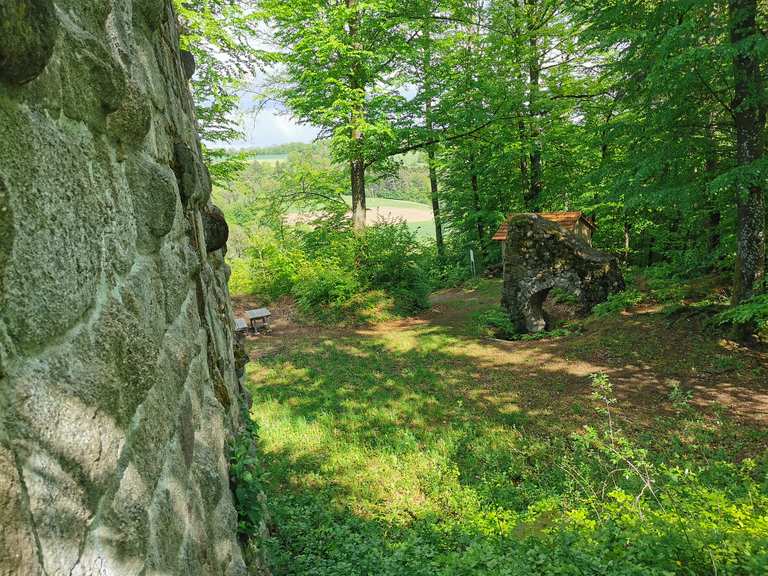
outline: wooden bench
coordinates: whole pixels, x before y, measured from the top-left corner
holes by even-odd
[[[246,321],[240,318],[236,318],[235,321],[235,329],[236,333],[240,334],[244,334],[249,330],[248,325]]]
[[[250,324],[251,329],[255,332],[259,332],[259,328],[269,329],[269,320],[271,317],[271,312],[266,308],[261,308],[254,310],[248,310],[245,314]],[[257,326],[258,321],[261,321],[261,326]]]

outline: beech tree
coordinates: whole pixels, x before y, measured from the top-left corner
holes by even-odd
[[[299,120],[321,127],[325,136],[331,136],[335,158],[349,166],[354,228],[361,229],[365,226],[366,195],[365,184],[366,169],[382,157],[381,150],[388,146],[393,137],[390,118],[404,101],[397,78],[397,70],[412,38],[405,24],[406,16],[400,13],[399,3],[389,0],[347,0],[332,2],[321,0],[301,0],[289,3],[278,0],[260,0],[261,19],[271,31],[270,38],[274,48],[269,60],[279,68],[274,77],[272,96],[284,103]]]

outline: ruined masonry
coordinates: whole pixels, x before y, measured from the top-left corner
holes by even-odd
[[[0,0],[0,517],[0,576],[242,575],[247,573],[236,534],[237,518],[229,486],[226,441],[242,423],[243,398],[233,356],[232,320],[223,254],[227,231],[220,212],[209,204],[211,184],[201,158],[190,95],[170,0]]]
[[[504,253],[504,282],[502,304],[508,312],[511,320],[521,332],[540,332],[547,329],[542,307],[550,290],[556,287],[576,295],[580,301],[581,313],[586,314],[597,304],[606,300],[609,295],[624,289],[624,282],[617,259],[592,248],[585,240],[555,223],[535,214],[517,214],[508,219]]]

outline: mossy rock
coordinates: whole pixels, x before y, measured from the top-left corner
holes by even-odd
[[[223,213],[218,207],[211,205],[204,210],[202,216],[206,248],[207,252],[213,252],[221,249],[225,247],[229,236],[229,228]]]
[[[185,142],[177,142],[174,146],[174,169],[177,179],[182,202],[185,207],[199,208],[205,206],[209,200],[212,189],[211,179],[207,168],[191,148]]]
[[[169,233],[173,225],[178,204],[175,178],[173,172],[166,166],[158,164],[144,157],[138,157],[130,160],[128,164],[127,176],[131,186],[133,204],[137,230],[137,241],[139,249],[145,253],[153,253],[159,250],[161,239]]]
[[[115,140],[132,147],[137,147],[142,144],[150,128],[152,113],[148,98],[135,83],[129,82],[126,86],[125,95],[118,109],[107,117],[107,125],[109,133]]]
[[[167,17],[167,9],[165,0],[134,0],[133,5],[133,17],[135,22],[145,24],[151,30],[156,29],[166,21]]]
[[[0,5],[0,80],[10,84],[22,85],[36,78],[46,67],[53,53],[58,33],[59,25],[52,0],[1,0]]]

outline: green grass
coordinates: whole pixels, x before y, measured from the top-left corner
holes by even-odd
[[[432,209],[429,205],[416,202],[400,200],[396,200],[385,198],[377,198],[369,197],[365,199],[367,208],[386,207],[393,208],[422,209],[431,212]],[[351,196],[344,196],[347,202],[351,207]]]
[[[268,548],[275,575],[577,575],[768,574],[768,433],[762,422],[733,416],[720,403],[698,403],[707,393],[691,388],[691,374],[728,368],[727,380],[712,371],[705,382],[713,391],[725,382],[745,399],[768,374],[748,356],[733,358],[713,340],[687,326],[661,335],[664,317],[589,319],[582,335],[551,341],[497,344],[474,338],[473,316],[497,300],[499,283],[482,281],[477,288],[448,293],[439,315],[428,314],[420,321],[354,330],[300,331],[255,344],[265,355],[248,369],[254,399],[252,414],[260,429],[260,452],[273,529]],[[617,388],[593,387],[588,374],[607,371]],[[603,408],[612,398],[610,423]]]
[[[408,222],[407,225],[410,230],[416,233],[417,237],[421,239],[434,239],[436,236],[436,229],[434,221],[427,221],[425,222]]]

